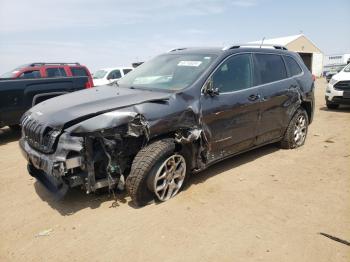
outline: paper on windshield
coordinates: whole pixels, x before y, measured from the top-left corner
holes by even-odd
[[[197,66],[201,65],[202,61],[180,61],[178,64],[178,66],[184,66],[195,67],[199,67]]]

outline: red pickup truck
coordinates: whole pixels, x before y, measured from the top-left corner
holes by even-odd
[[[83,76],[87,76],[88,80],[85,85],[86,89],[87,88],[93,87],[93,82],[92,77],[87,67],[78,63],[55,63],[35,62],[37,63],[26,64],[18,67],[0,76],[0,78],[8,78],[31,79],[39,78],[60,77],[66,77]]]

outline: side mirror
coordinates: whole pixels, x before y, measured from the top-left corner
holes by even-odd
[[[203,90],[203,93],[206,94],[210,95],[212,97],[217,96],[215,95],[219,95],[219,89],[214,87],[213,80],[211,77],[206,84]]]

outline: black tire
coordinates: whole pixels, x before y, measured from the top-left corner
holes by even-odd
[[[9,127],[12,131],[17,132],[21,131],[21,126],[17,124],[18,125],[9,125]]]
[[[302,146],[305,142],[307,134],[309,122],[307,112],[303,109],[301,108],[296,111],[287,128],[283,138],[280,142],[280,147],[284,149],[291,149],[296,148]],[[296,141],[295,136],[295,132],[297,128],[297,121],[301,118],[299,117],[304,117],[305,121],[305,135],[302,141]]]
[[[135,157],[132,164],[130,173],[126,180],[126,187],[127,191],[135,205],[140,207],[148,204],[156,199],[155,193],[150,190],[149,181],[150,178],[154,178],[156,172],[163,162],[169,157],[175,153],[175,142],[171,139],[164,139],[152,143],[147,146],[139,151]]]
[[[332,103],[327,101],[326,104],[327,108],[330,109],[338,109],[339,108],[339,104]]]

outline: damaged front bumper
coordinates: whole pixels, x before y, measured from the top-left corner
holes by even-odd
[[[87,176],[85,169],[83,150],[84,139],[80,137],[74,137],[64,132],[60,137],[55,152],[51,154],[44,154],[32,148],[23,136],[19,142],[20,148],[23,155],[28,160],[28,171],[32,176],[37,178],[49,191],[63,195],[65,194],[69,187],[73,187],[83,185],[85,176]]]

